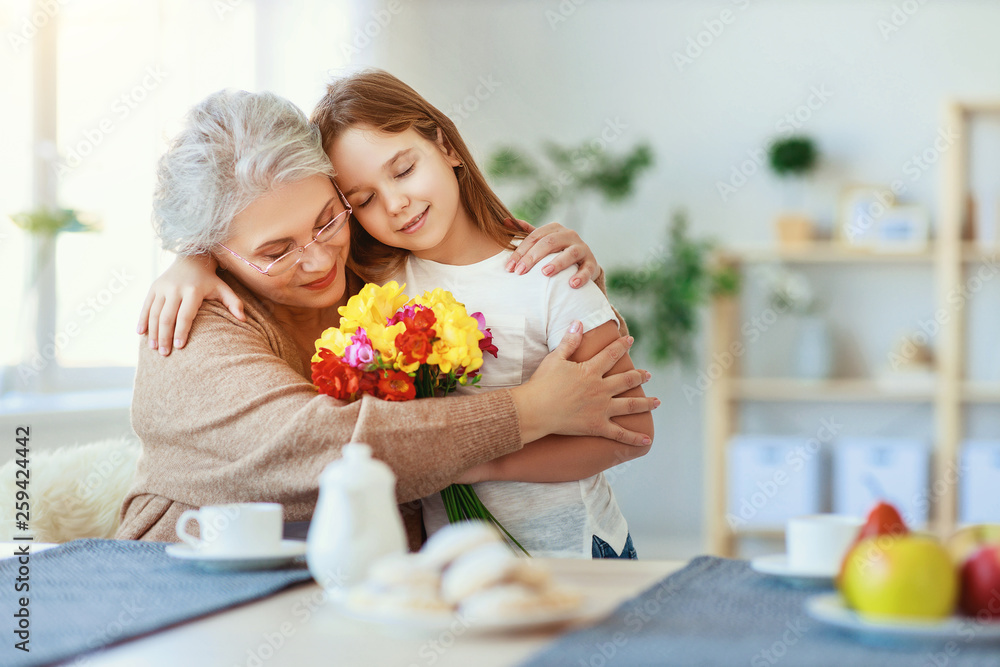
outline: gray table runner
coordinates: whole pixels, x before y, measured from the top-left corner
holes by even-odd
[[[828,626],[805,615],[803,600],[822,591],[795,589],[782,582],[753,572],[747,562],[705,556],[694,559],[688,566],[620,606],[607,620],[595,626],[567,635],[524,664],[534,667],[570,666],[585,667],[692,665],[771,667],[775,665],[810,666],[988,667],[1000,666],[1000,644],[894,640],[869,637],[863,638]]]
[[[311,578],[303,562],[297,561],[284,569],[246,572],[224,572],[208,571],[165,555],[165,543],[86,539],[71,542],[30,556],[29,573],[30,652],[26,653],[13,647],[19,640],[13,633],[17,620],[13,615],[19,608],[15,586],[19,565],[17,558],[0,561],[0,638],[0,665],[11,667],[48,664],[268,595]]]

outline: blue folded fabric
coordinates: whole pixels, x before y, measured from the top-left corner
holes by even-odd
[[[29,592],[14,591],[20,565],[17,558],[0,561],[0,638],[0,666],[15,667],[48,664],[272,594],[293,585],[312,579],[303,561],[297,561],[283,569],[245,572],[209,571],[165,555],[166,543],[83,539],[30,555],[28,579]],[[27,653],[14,647],[20,640],[15,634],[20,596],[29,597],[30,640]]]
[[[821,666],[908,667],[920,666],[981,667],[1000,665],[1000,645],[960,641],[887,640],[865,635],[855,635],[831,627],[805,615],[804,600],[823,591],[798,589],[751,570],[747,562],[702,556],[619,607],[602,623],[567,635],[524,663],[532,667],[570,666],[575,667],[653,666],[684,665],[771,667],[775,665],[805,667]]]

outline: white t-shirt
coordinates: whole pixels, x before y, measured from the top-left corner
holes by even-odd
[[[406,283],[405,293],[412,297],[439,287],[450,291],[471,313],[482,312],[498,349],[498,358],[486,354],[478,385],[458,388],[460,393],[472,393],[516,386],[529,379],[544,357],[558,345],[573,320],[581,320],[585,332],[617,318],[603,293],[592,282],[576,290],[568,285],[575,266],[553,277],[542,276],[539,265],[521,277],[503,269],[511,253],[504,251],[479,263],[460,266],[446,265],[410,256],[399,282]],[[595,534],[621,554],[629,531],[606,476],[599,474],[580,481],[558,483],[486,482],[474,484],[477,495],[496,518],[533,556],[590,558]],[[449,523],[439,493],[422,499],[424,523],[429,536]]]

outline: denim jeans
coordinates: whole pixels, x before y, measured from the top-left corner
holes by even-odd
[[[594,559],[605,558],[638,560],[638,557],[632,541],[631,535],[628,534],[621,555],[617,554],[610,545],[595,535],[593,536],[592,551],[592,556]]]

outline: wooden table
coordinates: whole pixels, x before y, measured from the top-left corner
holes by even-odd
[[[518,664],[566,632],[598,621],[619,605],[685,564],[678,561],[545,560],[558,582],[577,587],[588,596],[588,617],[560,627],[515,634],[488,634],[475,632],[456,622],[450,629],[430,634],[371,624],[342,616],[333,605],[326,602],[323,590],[314,583],[298,586],[273,596],[124,643],[86,657],[82,663],[90,667],[173,667],[177,665],[223,667],[237,666],[262,667],[327,665],[376,667],[405,666],[436,666],[484,667]]]

